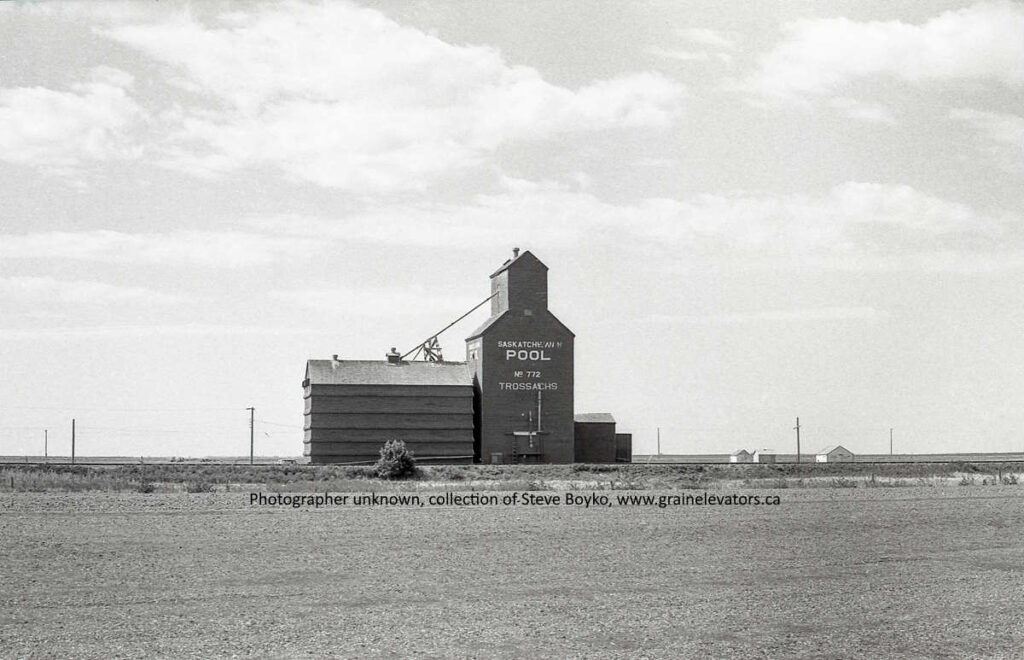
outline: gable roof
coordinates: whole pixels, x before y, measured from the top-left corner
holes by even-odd
[[[500,268],[490,275],[492,279],[503,271],[507,270],[510,266],[523,260],[527,257],[529,257],[528,261],[532,260],[538,264],[547,271],[547,266],[528,250],[525,250],[516,257],[512,259],[507,260]]]
[[[574,415],[574,422],[585,423],[608,423],[615,424],[616,422],[613,416],[609,413],[582,413]]]
[[[847,453],[852,454],[851,450],[848,450],[840,445],[836,445],[834,446],[829,446],[819,451],[816,455],[825,455],[830,454],[837,450],[841,450]]]
[[[480,326],[469,335],[466,339],[466,341],[476,338],[480,336],[500,319],[508,313],[508,309],[504,312],[496,316],[493,316],[488,319]]]
[[[500,315],[491,317],[469,335],[464,341],[469,341],[480,336],[493,326],[500,320],[510,314],[512,310],[505,309]],[[573,339],[576,335],[549,310],[546,309],[541,312],[545,314],[563,328]]]
[[[421,362],[417,361],[394,363],[378,360],[307,360],[306,377],[310,385],[437,385],[472,386],[472,371],[465,362]]]
[[[737,456],[742,454],[746,454],[750,455],[752,453],[747,450],[743,449],[738,449],[730,454],[730,456]]]

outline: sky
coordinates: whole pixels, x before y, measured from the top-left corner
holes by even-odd
[[[793,452],[796,416],[805,453],[838,443],[857,453],[887,453],[892,427],[896,452],[1024,451],[1024,4],[1009,2],[438,2],[418,0],[362,3],[0,2],[0,401],[0,455],[42,454],[68,455],[73,417],[78,455],[198,456],[247,454],[250,406],[255,407],[257,455],[301,455],[303,366],[309,358],[382,359],[389,348],[410,349],[489,295],[488,276],[519,246],[549,266],[550,309],[576,333],[576,411],[612,413],[638,452],[674,453],[725,453],[740,448]],[[440,337],[447,358],[464,360],[464,338],[487,317],[486,306]]]

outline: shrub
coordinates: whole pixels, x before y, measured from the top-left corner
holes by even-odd
[[[204,480],[192,481],[186,483],[186,492],[191,493],[206,493],[213,492],[215,488],[214,484]]]
[[[384,479],[403,479],[415,475],[417,471],[413,454],[405,445],[404,441],[391,439],[380,449],[380,457],[374,467],[374,471],[377,477]]]
[[[1018,485],[1019,480],[1016,474],[1010,473],[1002,477],[1002,483],[1005,485]]]
[[[143,481],[138,484],[137,491],[140,493],[147,494],[155,492],[155,485],[147,481]]]

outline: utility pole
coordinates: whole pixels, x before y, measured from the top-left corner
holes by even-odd
[[[893,454],[893,428],[890,428],[890,456],[894,455]]]
[[[72,421],[71,456],[71,463],[74,464],[75,462],[75,420],[73,417]]]
[[[661,454],[660,443],[660,427],[657,427],[657,453],[660,457]]]
[[[796,426],[794,427],[796,431],[796,437],[797,449],[796,462],[800,463],[801,459],[800,448],[800,425],[799,416],[796,419]]]
[[[254,463],[254,415],[255,407],[249,407],[246,409],[250,411],[250,464],[253,465]]]
[[[44,458],[48,458],[48,430],[44,429]]]

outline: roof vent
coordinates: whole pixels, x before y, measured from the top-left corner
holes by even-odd
[[[520,248],[516,247],[514,248],[513,249],[513,258],[518,258],[520,252]]]
[[[386,354],[387,362],[393,364],[397,364],[401,362],[401,354],[397,351],[396,347],[392,347],[390,351]]]

